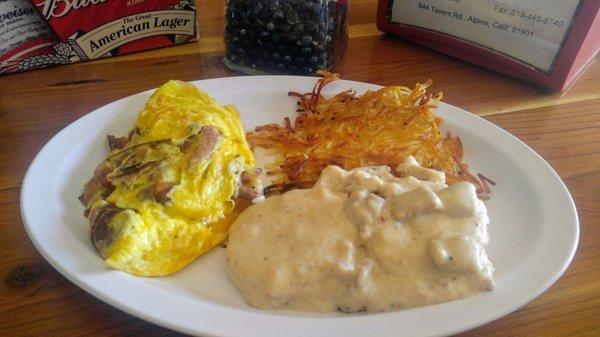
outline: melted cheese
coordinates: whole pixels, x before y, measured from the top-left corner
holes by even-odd
[[[294,190],[279,196],[271,197],[246,209],[233,224],[228,245],[229,273],[232,280],[241,290],[247,303],[257,308],[277,308],[321,312],[340,310],[346,312],[395,310],[432,304],[462,298],[493,287],[493,268],[485,253],[488,237],[486,228],[488,220],[484,204],[476,197],[475,188],[469,183],[460,183],[447,187],[442,174],[421,168],[409,159],[397,169],[407,175],[401,179],[393,176],[387,167],[362,168],[346,171],[334,166],[325,169],[314,188],[303,190]],[[409,174],[419,175],[420,180]]]

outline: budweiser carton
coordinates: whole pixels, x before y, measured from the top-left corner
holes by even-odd
[[[195,40],[197,36],[197,26],[194,0],[47,0],[0,0],[0,75],[20,71],[132,53],[145,50],[175,45]]]

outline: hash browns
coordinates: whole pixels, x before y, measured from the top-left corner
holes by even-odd
[[[414,156],[421,165],[445,172],[448,182],[467,181],[474,183],[481,199],[486,199],[490,191],[488,183],[494,183],[483,176],[477,177],[469,172],[468,165],[463,162],[463,150],[461,140],[449,133],[444,137],[440,131],[441,119],[432,112],[443,97],[442,93],[428,94],[426,90],[432,83],[431,79],[423,84],[416,83],[414,89],[398,86],[386,87],[359,95],[353,90],[343,91],[327,99],[320,93],[326,85],[339,79],[338,74],[321,71],[322,78],[316,83],[311,93],[302,94],[294,92],[288,94],[299,98],[298,115],[292,124],[289,118],[285,118],[285,125],[269,124],[257,127],[254,132],[247,133],[247,139],[253,148],[260,147],[274,150],[282,156],[281,162],[275,163],[285,175],[285,179],[268,188],[280,192],[296,187],[305,188],[312,186],[324,168],[330,165],[337,165],[346,170],[364,166],[387,165],[393,168],[409,155]]]

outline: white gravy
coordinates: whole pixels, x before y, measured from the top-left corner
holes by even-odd
[[[290,191],[279,196],[274,196],[251,206],[239,216],[232,226],[228,247],[229,276],[242,292],[246,303],[257,308],[282,309],[322,312],[340,310],[346,312],[366,311],[379,312],[427,305],[466,297],[481,291],[493,289],[493,268],[486,254],[488,216],[483,202],[477,198],[474,185],[464,182],[446,186],[443,172],[420,167],[412,157],[398,167],[397,171],[403,178],[393,177],[388,167],[359,168],[349,171],[333,166],[326,168],[313,188]]]

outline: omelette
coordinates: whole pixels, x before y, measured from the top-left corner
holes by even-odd
[[[261,190],[252,170],[254,163],[253,154],[246,141],[238,113],[232,106],[221,106],[210,96],[187,82],[169,81],[153,93],[127,137],[107,136],[110,150],[108,157],[98,165],[79,199],[86,206],[85,214],[90,224],[92,242],[109,267],[142,276],[161,276],[176,272],[219,243],[227,237],[229,225],[241,211]]]

